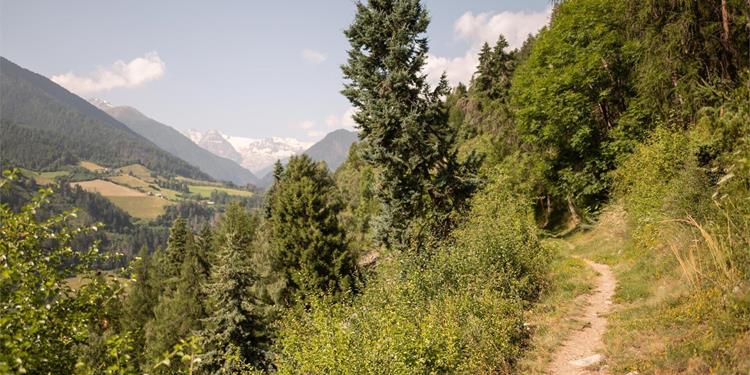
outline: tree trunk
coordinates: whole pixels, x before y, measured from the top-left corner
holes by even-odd
[[[577,212],[571,198],[570,194],[567,198],[568,208],[571,215],[571,220],[574,228],[575,227],[579,225],[581,221],[580,217]]]
[[[543,208],[543,221],[540,226],[542,228],[546,228],[549,224],[552,211],[552,206],[551,204],[549,195],[546,195],[540,199],[542,208]]]
[[[723,30],[722,39],[725,44],[725,48],[730,49],[730,24],[729,15],[727,7],[727,0],[721,0],[721,8],[722,22]]]

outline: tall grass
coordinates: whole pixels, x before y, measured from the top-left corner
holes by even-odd
[[[740,246],[750,246],[747,238],[736,232],[730,220],[724,225],[715,229],[708,228],[689,216],[685,219],[674,220],[674,222],[687,226],[694,233],[693,240],[683,247],[674,240],[668,246],[677,260],[684,275],[693,287],[698,287],[708,283],[718,286],[723,289],[732,288],[740,282],[740,273],[735,263],[734,257],[735,249]],[[722,233],[721,228],[727,232]]]

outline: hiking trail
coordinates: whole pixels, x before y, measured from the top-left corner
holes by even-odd
[[[604,348],[602,337],[607,325],[607,316],[612,307],[612,299],[615,293],[616,279],[609,266],[581,258],[593,269],[598,273],[595,289],[587,297],[587,305],[581,316],[574,317],[583,323],[583,329],[572,332],[569,336],[557,350],[549,367],[549,373],[557,375],[590,374],[607,374],[606,368],[599,368],[605,357],[600,352]]]

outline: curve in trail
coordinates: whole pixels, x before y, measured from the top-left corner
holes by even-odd
[[[605,357],[599,352],[603,347],[602,337],[607,325],[606,315],[610,312],[612,305],[612,298],[615,292],[616,280],[609,266],[583,259],[588,265],[598,273],[595,290],[587,299],[587,306],[580,320],[584,321],[584,328],[571,334],[555,354],[549,370],[549,374],[561,375],[584,374],[606,374],[605,370],[598,369],[596,365],[600,363]]]

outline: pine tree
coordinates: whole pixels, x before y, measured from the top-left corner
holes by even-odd
[[[352,288],[355,265],[349,250],[344,230],[337,219],[342,207],[335,184],[324,164],[315,162],[306,155],[292,157],[276,185],[270,200],[271,215],[269,222],[274,268],[286,282],[284,297],[287,304],[291,304],[294,299],[310,292],[323,292],[336,294],[348,291]]]
[[[223,370],[230,372],[239,365],[245,364],[261,367],[265,365],[265,349],[268,340],[266,327],[262,311],[253,295],[252,290],[258,279],[252,260],[251,246],[258,221],[236,204],[232,204],[228,209],[217,232],[219,246],[209,279],[204,289],[208,299],[209,316],[204,320],[205,329],[201,332],[207,351],[202,365],[205,371],[213,373]]]
[[[428,52],[427,41],[424,35],[430,18],[418,0],[371,0],[367,4],[358,3],[354,23],[344,32],[351,45],[346,66],[342,67],[345,78],[349,80],[342,92],[359,111],[354,115],[366,152],[366,159],[380,170],[378,196],[382,206],[378,239],[383,245],[403,248],[410,240],[409,228],[414,220],[434,214],[441,218],[458,206],[473,191],[475,182],[471,175],[459,176],[454,173],[472,172],[478,163],[473,156],[465,165],[456,160],[453,130],[447,125],[448,117],[442,98],[449,93],[444,75],[434,90],[430,88],[422,72]],[[445,193],[452,195],[454,199],[445,199]]]

